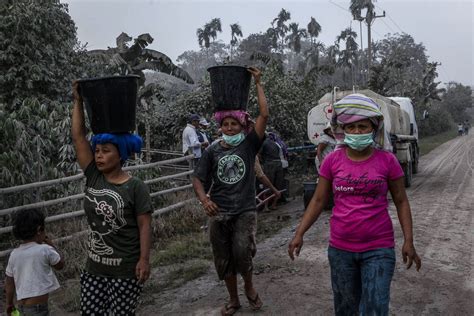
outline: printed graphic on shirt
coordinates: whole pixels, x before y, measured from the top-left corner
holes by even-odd
[[[363,199],[364,203],[369,203],[374,201],[380,196],[382,192],[381,187],[385,182],[385,180],[381,178],[370,179],[367,172],[359,176],[353,176],[352,174],[348,174],[343,176],[336,176],[335,179],[334,190],[341,193],[350,195],[359,196]]]
[[[123,212],[124,204],[122,197],[116,192],[106,189],[98,190],[91,188],[87,188],[85,197],[92,203],[95,204],[95,212],[98,216],[100,220],[91,223],[89,235],[89,257],[94,261],[109,265],[119,265],[112,260],[120,260],[122,259],[106,258],[101,258],[98,256],[107,255],[112,255],[114,252],[113,248],[106,244],[103,237],[108,234],[117,232],[122,227],[126,225]]]
[[[221,158],[218,162],[217,175],[220,181],[227,184],[233,184],[238,182],[244,177],[246,169],[245,164],[242,158],[237,155],[229,155]]]

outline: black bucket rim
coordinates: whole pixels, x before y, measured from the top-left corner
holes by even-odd
[[[247,70],[249,68],[248,66],[234,65],[217,65],[215,66],[214,66],[207,68],[207,70],[209,73],[211,69],[220,68],[225,68],[223,67],[232,68],[242,68]]]
[[[111,76],[99,77],[85,78],[75,80],[78,82],[86,82],[103,80],[112,79],[118,79],[133,78],[140,79],[140,77],[141,76],[132,74],[133,75],[127,75]]]

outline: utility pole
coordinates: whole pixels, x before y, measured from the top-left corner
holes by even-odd
[[[368,56],[367,61],[368,67],[367,71],[368,73],[367,78],[367,82],[370,78],[370,70],[372,59],[372,52],[371,31],[371,27],[373,23],[376,18],[385,17],[385,12],[384,10],[382,15],[376,15],[375,11],[374,10],[374,5],[372,4],[372,0],[368,0],[365,6],[364,6],[367,10],[366,17],[364,18],[360,16],[360,10],[358,16],[354,16],[354,20],[358,20],[360,22],[365,20],[366,24],[367,24],[368,38]]]
[[[383,11],[383,15],[379,15],[378,17],[372,7],[370,10],[368,9],[365,21],[367,25],[368,33],[368,81],[370,78],[370,70],[372,59],[372,51],[371,32],[371,26],[374,21],[376,18],[385,17],[385,11]]]

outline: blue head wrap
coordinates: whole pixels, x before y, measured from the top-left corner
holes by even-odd
[[[126,161],[132,153],[138,153],[141,151],[142,143],[143,143],[141,137],[137,135],[128,133],[120,134],[112,134],[105,133],[101,134],[97,134],[92,137],[92,148],[95,152],[96,145],[99,144],[111,143],[116,145],[118,148],[121,160]]]

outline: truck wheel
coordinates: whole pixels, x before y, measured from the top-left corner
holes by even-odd
[[[418,169],[418,160],[417,160],[413,162],[412,165],[412,172],[413,174],[417,174],[419,170]]]
[[[412,162],[402,163],[402,168],[405,175],[404,179],[405,185],[407,188],[411,186],[412,178]]]
[[[414,145],[414,151],[412,167],[412,172],[413,174],[417,174],[419,170],[418,168],[419,158],[419,147],[416,145]]]

